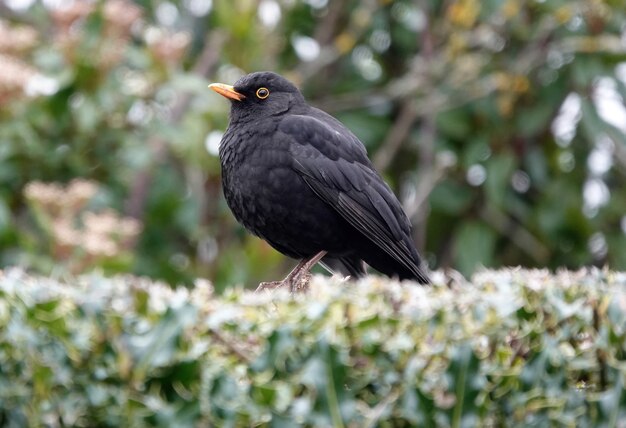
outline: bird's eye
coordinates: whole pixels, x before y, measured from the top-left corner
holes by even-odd
[[[265,99],[269,96],[270,92],[267,88],[263,87],[261,88],[259,88],[256,92],[256,96],[260,99]]]

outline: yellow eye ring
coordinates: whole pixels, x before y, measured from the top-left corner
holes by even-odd
[[[256,92],[256,96],[260,99],[265,99],[269,96],[270,92],[267,88],[263,87],[260,87]]]

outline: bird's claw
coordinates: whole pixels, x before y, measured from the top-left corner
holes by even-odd
[[[311,277],[310,271],[301,271],[296,274],[288,277],[281,281],[277,281],[261,282],[255,291],[256,293],[266,290],[272,290],[281,288],[285,288],[289,289],[291,293],[303,292],[308,290]]]
[[[290,286],[290,290],[292,293],[308,291],[309,287],[309,283],[312,276],[310,272],[306,271],[302,271],[292,279]]]
[[[282,286],[284,281],[270,281],[268,282],[261,282],[257,288],[256,288],[255,292],[260,292],[264,290],[271,290],[279,288]]]

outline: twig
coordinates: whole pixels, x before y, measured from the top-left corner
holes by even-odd
[[[606,358],[603,351],[599,347],[596,351],[596,357],[598,362],[599,368],[599,376],[600,390],[605,391],[607,386],[606,369]],[[600,332],[600,324],[601,316],[599,306],[599,301],[595,299],[593,306],[593,326],[594,330],[598,333]]]
[[[548,248],[537,238],[519,224],[515,224],[507,215],[498,209],[492,206],[484,206],[478,214],[482,219],[498,231],[501,235],[509,237],[514,244],[537,262],[543,265],[549,260],[550,252]]]
[[[418,147],[419,158],[417,167],[418,175],[418,191],[415,192],[412,203],[415,214],[412,217],[414,226],[413,233],[417,248],[423,251],[426,239],[426,226],[428,219],[428,210],[425,202],[439,180],[435,170],[435,142],[437,133],[436,122],[435,124],[436,113],[432,109],[426,111],[422,116],[422,122]],[[423,60],[427,69],[433,68],[429,65],[433,62],[434,54],[434,43],[432,29],[430,25],[431,20],[428,17],[426,26],[421,37],[422,44],[421,48]],[[434,87],[432,79],[428,73],[424,73],[424,83],[427,88]],[[428,10],[428,4],[425,4],[423,9]],[[418,194],[421,200],[417,200]]]
[[[380,148],[374,157],[373,162],[376,168],[380,171],[386,170],[408,136],[417,117],[414,100],[410,99],[404,101],[401,105],[398,117],[390,130]]]
[[[322,45],[320,54],[314,61],[302,63],[293,71],[299,81],[303,82],[316,75],[323,69],[334,63],[347,52],[335,43],[330,43],[335,41],[333,32],[330,32],[339,24],[340,12],[347,9],[343,7],[343,2],[331,2],[331,4],[337,3],[337,6],[331,6],[326,19],[322,23],[316,36],[317,41]],[[374,0],[366,0],[361,2],[350,14],[350,19],[342,35],[354,42],[358,41],[368,28],[372,18],[378,6],[378,2]],[[325,36],[320,33],[323,31],[327,32]]]
[[[371,107],[410,97],[414,98],[420,96],[426,97],[415,108],[418,116],[423,115],[430,112],[434,114],[460,107],[472,101],[483,98],[496,91],[497,87],[493,81],[492,76],[487,76],[473,83],[471,93],[456,92],[448,94],[437,92],[426,94],[426,83],[423,74],[415,74],[394,80],[382,89],[343,94],[311,101],[313,105],[321,109],[330,112],[337,112]]]
[[[215,330],[212,329],[208,331],[212,337],[219,343],[225,346],[230,351],[247,364],[250,364],[253,360],[247,355],[233,343],[232,343],[227,340],[219,333]]]
[[[485,97],[496,91],[498,87],[489,75],[470,81],[465,80],[459,83],[449,80],[440,82],[439,86],[449,88],[450,96],[438,91],[431,91],[435,86],[428,77],[434,69],[439,69],[443,72],[450,69],[450,63],[434,52],[434,44],[428,27],[420,34],[422,38],[422,52],[413,59],[413,66],[401,77],[391,80],[384,88],[370,89],[356,93],[349,93],[321,98],[313,101],[317,108],[330,112],[335,112],[365,108],[409,97],[424,96],[429,97],[416,108],[418,117],[431,112],[435,115],[440,112],[459,107],[471,101]],[[545,62],[545,58],[549,51],[557,45],[549,41],[555,28],[554,23],[546,19],[539,27],[536,43],[530,46],[520,54],[518,60],[514,63],[512,71],[517,74],[528,75],[535,68]],[[444,78],[449,75],[445,73]],[[471,92],[466,89],[471,88]]]
[[[394,390],[386,395],[384,399],[379,402],[372,410],[368,420],[364,426],[365,428],[369,428],[377,426],[380,419],[383,415],[388,406],[399,398],[400,394],[398,390],[394,388]]]
[[[324,17],[316,27],[314,34],[315,40],[322,46],[329,45],[334,37],[343,11],[346,11],[345,4],[345,0],[337,0],[329,3],[327,12],[325,13]]]
[[[198,58],[192,69],[192,73],[204,77],[208,76],[212,69],[218,63],[222,47],[226,40],[226,34],[218,29],[210,33],[205,42],[205,47]],[[187,92],[181,95],[172,109],[171,118],[171,123],[178,123],[186,111],[190,102],[194,95],[193,93]]]
[[[416,217],[420,215],[421,212],[420,207],[424,205],[430,194],[439,182],[445,175],[448,165],[445,165],[435,162],[435,166],[431,176],[431,179],[427,181],[421,181],[419,178],[415,180],[418,182],[414,197],[407,201],[403,201],[403,205],[408,217],[411,219],[414,225],[416,221]]]

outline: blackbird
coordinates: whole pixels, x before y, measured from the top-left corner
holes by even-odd
[[[309,269],[319,261],[328,270],[355,277],[363,276],[366,272],[364,262],[386,276],[415,280],[424,285],[429,282],[411,238],[410,223],[398,200],[374,168],[361,141],[339,121],[326,113],[307,104],[302,94],[290,81],[273,72],[255,72],[242,77],[232,86],[215,82],[208,87],[231,101],[230,121],[219,147],[223,190],[227,203],[237,220],[250,232],[263,239],[284,255],[302,260],[283,281],[261,284],[260,289],[287,285],[292,290],[305,287],[310,277]]]

